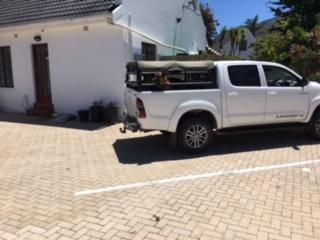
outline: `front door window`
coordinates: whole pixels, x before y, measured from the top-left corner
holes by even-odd
[[[299,78],[288,71],[282,68],[273,66],[263,66],[267,82],[268,87],[299,87],[300,83],[300,79]]]

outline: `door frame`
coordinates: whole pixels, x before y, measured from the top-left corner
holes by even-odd
[[[302,77],[291,69],[285,66],[277,64],[271,63],[261,63],[260,66],[261,74],[267,91],[267,95],[265,117],[264,122],[267,124],[274,124],[288,122],[300,122],[304,120],[308,117],[308,111],[310,107],[310,95],[309,86],[301,87],[303,86],[290,87],[286,87],[268,86],[267,78],[263,67],[266,66],[278,68],[288,72],[297,78],[302,80]],[[306,105],[302,108],[306,111],[304,112],[285,108],[278,112],[269,112],[269,99],[285,100],[288,103],[285,105],[296,106],[290,103],[290,97],[295,99],[299,99],[298,103],[302,103],[302,99]]]
[[[267,91],[260,67],[259,63],[246,62],[240,63],[242,64],[236,63],[231,63],[223,65],[224,81],[225,94],[226,108],[226,117],[228,121],[230,127],[237,126],[259,125],[264,123],[265,113],[267,101]],[[232,84],[229,74],[228,68],[234,66],[256,66],[258,73],[260,82],[260,86],[236,86]],[[231,99],[241,98],[243,96],[248,96],[246,100],[247,103],[251,97],[254,97],[254,94],[260,97],[260,100],[262,100],[262,103],[260,107],[258,106],[259,102],[251,102],[252,104],[256,104],[255,109],[261,109],[261,111],[251,112],[247,112],[243,114],[236,114],[230,115],[230,111],[232,114],[231,105],[235,100]],[[240,104],[242,104],[240,99],[240,101],[236,101]],[[239,109],[243,108],[244,104],[243,106],[239,106]],[[249,93],[249,95],[243,93],[245,92]]]
[[[50,106],[53,104],[52,95],[52,90],[51,81],[50,70],[49,51],[48,44],[46,43],[37,43],[31,45],[32,66],[33,74],[34,89],[35,97],[35,102],[37,103],[46,104]],[[48,74],[49,87],[50,95],[48,96],[41,96],[41,94],[39,94],[39,91],[41,91],[41,87],[39,87],[39,77],[37,74],[36,64],[37,64],[35,60],[35,48],[40,46],[45,46],[47,49],[48,66],[48,70],[47,74]]]

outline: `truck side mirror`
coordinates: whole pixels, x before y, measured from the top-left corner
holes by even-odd
[[[304,87],[308,85],[309,81],[308,79],[304,77],[305,78],[302,78],[301,82],[301,86]]]

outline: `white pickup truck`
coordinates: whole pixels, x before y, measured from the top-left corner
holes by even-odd
[[[320,83],[310,82],[285,66],[275,63],[251,61],[217,61],[177,62],[173,61],[167,62],[140,62],[128,63],[125,96],[126,116],[123,121],[124,125],[122,132],[127,130],[136,131],[148,131],[157,130],[170,135],[176,145],[185,152],[198,153],[205,151],[210,145],[213,135],[220,132],[252,127],[258,127],[304,125],[308,135],[316,139],[320,139]]]

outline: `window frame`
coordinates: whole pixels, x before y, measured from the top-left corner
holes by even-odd
[[[0,59],[1,57],[0,65],[0,69],[2,69],[3,73],[3,78],[4,79],[0,79],[0,88],[14,88],[14,82],[13,69],[12,60],[11,47],[9,46],[0,46]],[[5,51],[6,49],[8,52],[8,54],[6,56]]]
[[[268,88],[291,88],[289,89],[297,88],[301,88],[302,80],[303,79],[302,76],[301,76],[292,70],[286,67],[281,65],[266,64],[262,63],[264,64],[261,64],[261,68],[263,75],[265,83],[265,86]],[[286,72],[294,76],[298,79],[299,83],[299,85],[297,86],[270,86],[268,85],[268,81],[267,76],[265,72],[264,67],[271,67],[278,68],[285,71]]]
[[[141,45],[141,55],[143,56],[143,60],[146,61],[153,61],[157,60],[157,45],[150,43],[146,42],[142,42]],[[151,48],[152,50],[152,54],[150,54]]]
[[[260,68],[258,64],[250,63],[251,64],[247,64],[243,63],[245,64],[230,64],[226,66],[226,73],[228,77],[229,81],[229,83],[232,87],[241,89],[248,88],[263,88],[265,83],[264,83],[263,79],[261,75]],[[258,73],[259,79],[260,86],[238,86],[233,84],[230,77],[229,70],[230,67],[249,67],[247,66],[252,66],[256,67]]]

